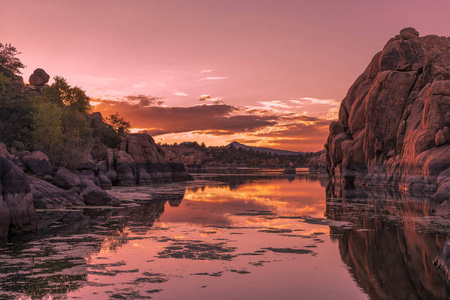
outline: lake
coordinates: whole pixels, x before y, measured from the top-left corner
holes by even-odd
[[[328,179],[322,175],[299,174],[291,176],[273,172],[241,172],[233,174],[197,174],[195,182],[189,182],[137,187],[115,188],[110,192],[121,199],[123,208],[82,208],[52,211],[38,210],[40,226],[38,234],[10,238],[0,242],[0,299],[362,299],[446,299],[450,296],[449,288],[432,263],[450,230],[450,222],[433,214],[436,205],[423,195],[406,195],[396,191],[377,189],[340,190],[328,185]]]

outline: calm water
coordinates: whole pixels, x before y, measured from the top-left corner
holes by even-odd
[[[263,174],[196,175],[196,182],[160,185],[148,187],[118,188],[112,191],[126,206],[119,209],[92,208],[76,210],[40,211],[40,229],[38,235],[17,238],[0,243],[0,299],[270,299],[446,299],[449,295],[444,282],[432,263],[445,239],[450,227],[448,221],[432,215],[435,205],[422,197],[407,197],[391,191],[356,190],[342,191],[327,187],[327,179],[309,175],[288,176],[273,173]]]

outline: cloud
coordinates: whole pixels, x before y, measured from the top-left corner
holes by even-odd
[[[274,101],[262,101],[258,103],[261,103],[264,107],[271,108],[285,108],[289,109],[292,107],[286,104],[281,101],[277,100],[272,100]]]
[[[204,94],[200,96],[199,100],[202,101],[208,101],[212,102],[216,104],[222,103],[224,102],[223,99],[222,99],[218,97],[213,97],[209,95]]]
[[[200,72],[202,73],[209,73],[213,71],[214,70],[207,69],[205,69]]]
[[[139,107],[147,107],[155,105],[162,105],[164,102],[162,97],[158,97],[146,95],[130,95],[124,97],[124,100],[129,102],[130,104],[135,105]]]
[[[107,115],[113,114],[118,111],[125,119],[130,120],[132,127],[145,128],[150,135],[157,135],[195,131],[213,131],[217,134],[230,134],[242,132],[249,132],[277,124],[278,117],[274,116],[244,115],[237,115],[240,109],[234,106],[223,104],[202,105],[187,107],[167,107],[143,105],[142,101],[119,101],[103,100],[101,103],[95,106],[95,110]],[[135,99],[139,96],[132,96]]]
[[[204,78],[199,79],[201,80],[222,80],[230,78],[228,77],[206,77]]]
[[[173,95],[178,96],[184,97],[189,96],[189,95],[183,92],[174,92]]]
[[[148,85],[146,84],[148,83],[141,83],[137,84],[135,84],[134,83],[133,88],[142,88]]]

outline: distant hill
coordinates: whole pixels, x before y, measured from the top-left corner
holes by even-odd
[[[268,154],[285,155],[293,155],[304,154],[306,153],[301,151],[297,152],[285,150],[283,150],[275,149],[263,147],[257,147],[249,146],[235,141],[225,146],[230,148],[231,147],[238,149],[242,148],[243,149],[249,150],[251,149],[255,151]]]

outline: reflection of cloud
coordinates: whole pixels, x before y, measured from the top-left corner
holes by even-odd
[[[174,92],[173,95],[178,96],[184,97],[189,96],[189,95],[183,92]]]

